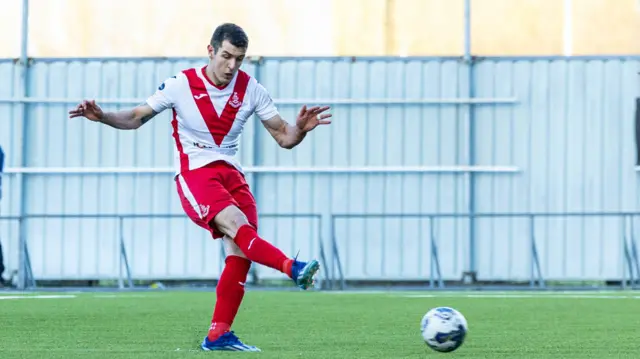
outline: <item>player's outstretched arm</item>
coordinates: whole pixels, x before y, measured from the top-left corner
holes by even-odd
[[[323,107],[317,106],[309,108],[305,105],[301,109],[297,117],[295,125],[290,125],[278,114],[262,123],[271,135],[282,148],[291,149],[298,145],[305,138],[306,134],[320,125],[327,125],[331,123],[328,119],[333,115],[324,113],[331,107],[325,106]]]
[[[105,112],[98,106],[94,100],[89,101],[85,100],[75,108],[69,111],[69,118],[84,117],[92,121],[103,123],[117,129],[128,130],[137,129],[158,114],[146,103],[131,109],[115,112]]]

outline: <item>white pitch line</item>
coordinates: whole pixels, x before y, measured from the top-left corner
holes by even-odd
[[[632,291],[600,290],[591,290],[581,291],[563,290],[565,291],[553,290],[523,291],[522,290],[506,291],[495,291],[459,290],[407,290],[372,290],[368,291],[352,290],[345,290],[341,291],[320,291],[319,293],[334,295],[357,295],[361,294],[376,295],[391,295],[395,296],[402,295],[419,295],[442,296],[486,295],[489,296],[495,296],[504,295],[509,296],[518,295],[535,296],[533,297],[541,296],[566,295],[570,296],[587,295],[627,295],[632,293]]]
[[[117,299],[136,298],[150,298],[153,296],[141,294],[97,294],[92,296],[93,298],[110,299]]]
[[[329,291],[320,293],[335,295],[375,295],[412,298],[436,298],[440,297],[455,298],[582,298],[605,299],[612,299],[627,298],[640,299],[640,295],[637,296],[630,292],[604,291],[536,291],[529,292],[515,291],[495,291],[491,292],[473,291],[350,291]]]
[[[332,291],[321,291],[315,292],[321,295],[340,296],[395,296],[395,297],[404,295],[408,295],[414,293],[421,293],[423,292],[400,291],[382,291],[384,290],[378,291],[374,290],[370,291],[361,291],[339,290],[335,291],[331,290]]]
[[[575,295],[565,294],[547,294],[543,295],[525,294],[461,294],[463,293],[455,295],[422,294],[409,294],[399,295],[399,297],[410,298],[482,298],[511,299],[534,298],[538,299],[542,298],[557,299],[640,299],[640,296],[616,295],[597,295],[579,294]]]
[[[0,300],[10,300],[31,299],[67,299],[76,298],[76,296],[74,295],[39,295],[21,296],[11,295],[9,296],[0,296]]]

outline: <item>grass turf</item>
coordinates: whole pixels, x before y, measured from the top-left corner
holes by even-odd
[[[256,355],[262,358],[419,358],[447,356],[461,358],[640,358],[640,347],[638,343],[640,319],[640,300],[631,293],[598,294],[500,293],[372,293],[272,292],[249,290],[233,329],[245,343],[261,347],[262,353],[237,353],[199,352],[198,347],[208,327],[215,297],[213,292],[70,293],[55,293],[66,298],[23,298],[34,294],[14,294],[0,292],[0,347],[0,358],[194,358]],[[461,311],[467,318],[470,329],[466,342],[458,351],[445,354],[434,352],[422,342],[419,330],[421,317],[429,309],[436,306],[451,306]]]

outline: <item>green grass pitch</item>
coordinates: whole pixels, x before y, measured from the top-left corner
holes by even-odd
[[[375,293],[279,292],[248,290],[234,329],[241,339],[262,349],[262,353],[235,353],[201,352],[197,348],[208,327],[215,298],[215,292],[160,291],[155,292],[103,293],[37,293],[44,296],[64,296],[60,298],[24,297],[37,295],[0,292],[0,359],[22,358],[188,358],[258,356],[262,358],[447,358],[640,358],[640,293],[630,292],[608,293],[581,293],[391,292]],[[419,330],[420,321],[425,311],[436,306],[451,306],[461,311],[467,318],[470,330],[463,346],[453,353],[435,353],[422,342]]]

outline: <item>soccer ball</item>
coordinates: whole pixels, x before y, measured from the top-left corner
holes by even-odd
[[[459,348],[464,342],[468,329],[466,318],[459,312],[453,308],[445,307],[439,307],[429,310],[423,317],[421,323],[421,334],[427,346],[438,352],[451,352]]]

